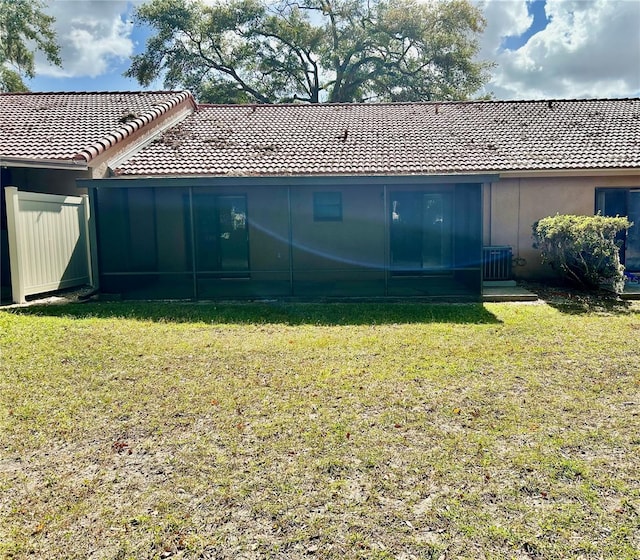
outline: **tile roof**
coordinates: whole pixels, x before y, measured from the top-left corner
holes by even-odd
[[[96,156],[185,100],[193,97],[187,92],[168,92],[107,92],[81,93],[77,92],[0,94],[0,155],[9,158],[56,160],[79,160],[86,163]]]
[[[640,99],[586,100],[379,104],[204,106],[116,169],[116,175],[205,175],[212,176],[361,175],[477,173],[525,170],[640,168]]]

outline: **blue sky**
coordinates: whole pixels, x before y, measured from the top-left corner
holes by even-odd
[[[126,91],[143,89],[135,80],[122,76],[129,66],[131,55],[142,52],[150,30],[133,24],[134,7],[141,2],[111,0],[54,0],[49,2],[47,12],[55,16],[58,39],[62,49],[63,69],[51,67],[42,60],[35,78],[27,82],[31,91]],[[93,57],[83,58],[91,47],[98,49]],[[163,89],[162,83],[154,84],[155,89]]]
[[[575,98],[594,97],[639,97],[640,91],[640,0],[473,0],[483,8],[488,23],[481,42],[481,58],[496,61],[492,80],[481,93],[492,93],[496,99]],[[53,0],[48,3],[47,11],[56,18],[56,28],[62,49],[63,68],[52,67],[43,60],[38,60],[37,77],[27,83],[32,91],[97,91],[142,89],[134,80],[125,78],[122,74],[129,66],[131,56],[142,51],[149,31],[133,25],[133,11],[141,0]],[[153,89],[163,89],[163,84],[159,81],[151,85]]]
[[[528,29],[519,35],[508,35],[503,38],[499,49],[515,51],[521,48],[537,33],[545,29],[549,22],[545,9],[546,4],[546,0],[534,0],[526,4],[527,11],[531,19],[531,23]]]

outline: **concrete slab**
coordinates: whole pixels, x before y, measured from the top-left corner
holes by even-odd
[[[493,285],[489,286],[483,286],[483,301],[488,302],[529,302],[538,300],[538,295],[520,286],[509,285],[497,286]]]
[[[515,280],[511,280],[495,281],[486,280],[482,282],[484,288],[493,287],[502,287],[500,288],[509,287],[515,287],[517,284]]]
[[[619,297],[624,300],[640,300],[640,283],[635,282],[633,283],[628,282],[625,285],[623,292],[619,294]]]

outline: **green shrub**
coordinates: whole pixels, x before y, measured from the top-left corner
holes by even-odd
[[[633,225],[626,217],[582,216],[570,215],[557,215],[544,218],[533,224],[534,247],[541,250],[543,263],[548,263],[568,280],[585,288],[592,289],[604,286],[611,288],[618,292],[624,288],[624,266],[620,263],[619,244],[616,239],[618,233],[626,230]]]

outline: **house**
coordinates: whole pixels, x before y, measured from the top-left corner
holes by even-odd
[[[42,196],[26,195],[19,208],[14,209],[26,219],[29,214],[34,220],[32,227],[26,225],[18,231],[28,231],[36,237],[14,243],[14,273],[19,263],[34,273],[30,293],[66,286],[78,276],[71,273],[74,247],[70,246],[67,251],[61,249],[68,241],[71,245],[82,237],[76,223],[73,234],[67,239],[51,239],[56,233],[51,228],[60,222],[57,215],[61,216],[83,191],[77,187],[76,180],[82,178],[97,178],[105,176],[123,160],[195,110],[195,102],[188,92],[96,92],[92,93],[32,93],[0,94],[0,281],[3,299],[9,296],[11,288],[8,223],[16,216],[7,216],[6,187],[15,187],[19,193],[47,193]],[[87,268],[81,257],[80,268]]]
[[[103,291],[133,298],[376,297],[417,297],[478,300],[482,295],[483,247],[510,247],[515,277],[533,279],[549,273],[532,247],[531,226],[537,219],[557,213],[627,215],[637,224],[625,238],[623,256],[629,270],[640,271],[640,99],[597,100],[440,102],[436,103],[202,106],[140,149],[111,163],[108,177],[77,182],[89,190],[96,213],[99,282]]]

